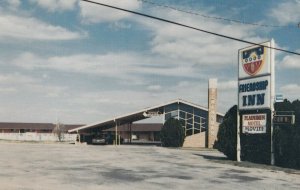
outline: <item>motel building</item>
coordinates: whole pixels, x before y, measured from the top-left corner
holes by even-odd
[[[183,147],[205,147],[212,148],[217,136],[219,125],[223,120],[224,114],[220,113],[216,111],[217,93],[217,79],[210,79],[208,93],[208,108],[201,106],[197,104],[180,99],[174,100],[154,106],[142,109],[138,111],[118,116],[105,120],[86,125],[64,125],[61,129],[62,137],[59,141],[71,142],[77,144],[95,144],[94,141],[101,137],[106,139],[109,135],[110,140],[104,144],[160,144],[160,131],[165,121],[171,118],[179,119],[182,122],[186,137]],[[58,141],[58,136],[55,131],[56,124],[46,123],[0,123],[0,140],[33,141]],[[158,117],[161,122],[155,123],[147,123],[142,120]]]
[[[74,133],[78,134],[77,142],[90,144],[92,142],[92,138],[99,134],[107,132],[114,135],[115,139],[113,139],[117,145],[118,138],[122,138],[124,143],[135,143],[150,142],[152,141],[156,143],[159,142],[159,134],[164,122],[170,118],[174,118],[182,121],[186,136],[184,146],[189,147],[208,147],[208,109],[193,103],[181,99],[177,99],[169,102],[148,108],[146,108],[136,112],[127,114],[91,124],[69,130],[69,133],[73,134]],[[216,113],[215,116],[216,123],[213,127],[214,132],[214,136],[209,147],[212,147],[216,138],[219,124],[222,122],[224,115],[220,113]],[[142,123],[133,123],[135,122],[157,116],[163,116],[163,122],[161,123],[150,124]]]
[[[214,143],[217,139],[217,136],[219,125],[223,120],[224,114],[218,113],[217,110],[217,79],[210,79],[208,87],[208,108],[180,99],[178,99],[130,113],[79,127],[68,130],[69,133],[78,135],[76,142],[79,143],[92,143],[94,138],[104,133],[108,133],[113,136],[112,140],[114,144],[119,144],[122,142],[129,143],[138,142],[135,140],[150,141],[159,141],[159,132],[164,122],[171,118],[179,119],[182,122],[186,137],[183,146],[186,147],[202,147],[213,148]],[[159,116],[163,118],[162,124],[154,124],[150,125],[135,123],[150,118]]]

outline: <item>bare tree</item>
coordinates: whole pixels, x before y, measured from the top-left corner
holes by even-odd
[[[56,134],[57,137],[60,143],[63,139],[65,130],[65,126],[61,123],[58,122],[55,126],[53,130],[53,133]]]

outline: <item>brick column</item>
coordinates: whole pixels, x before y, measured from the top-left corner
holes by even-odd
[[[213,79],[209,79],[208,90],[208,122],[207,141],[207,148],[213,148],[214,143],[217,137],[217,131],[218,131],[216,127],[217,123],[216,119],[217,113],[216,115],[217,109],[217,79],[215,78]]]

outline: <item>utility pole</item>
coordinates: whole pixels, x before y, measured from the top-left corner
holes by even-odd
[[[274,145],[273,133],[274,131],[274,125],[273,120],[275,111],[274,107],[275,101],[275,54],[274,49],[270,49],[271,59],[271,63],[274,63],[272,64],[271,65],[271,86],[271,95],[270,99],[271,103],[271,132],[270,136],[271,134],[270,140],[271,138],[271,165],[275,165]],[[275,43],[273,39],[271,41],[271,48],[273,48],[275,47]]]

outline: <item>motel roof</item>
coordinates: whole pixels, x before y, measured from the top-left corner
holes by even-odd
[[[152,132],[156,131],[160,131],[163,125],[164,124],[158,123],[136,123],[131,125],[131,131],[134,132],[147,132],[151,131]],[[121,125],[123,126],[118,126],[118,131],[122,132],[123,131],[128,132],[126,131],[130,131],[130,126],[128,125]],[[115,131],[115,127],[104,130],[105,131]]]
[[[56,124],[50,123],[28,123],[6,122],[0,122],[0,129],[13,129],[18,130],[23,129],[40,130],[53,130]],[[72,128],[77,128],[84,125],[77,124],[71,125],[73,124],[64,124],[64,128],[67,130],[74,129]]]
[[[77,132],[82,130],[86,130],[96,128],[100,128],[104,130],[117,126],[115,125],[120,126],[126,124],[131,123],[148,118],[150,117],[146,114],[148,113],[152,113],[154,112],[162,114],[164,113],[164,108],[169,105],[176,103],[179,104],[183,104],[200,109],[204,111],[208,111],[208,108],[206,108],[196,104],[180,99],[175,99],[177,100],[170,101],[165,103],[150,107],[145,108],[136,112],[131,113],[123,115],[109,119],[97,122],[83,126],[76,128],[68,130],[68,132],[72,133],[73,132]],[[218,115],[223,116],[225,115],[217,112]]]

